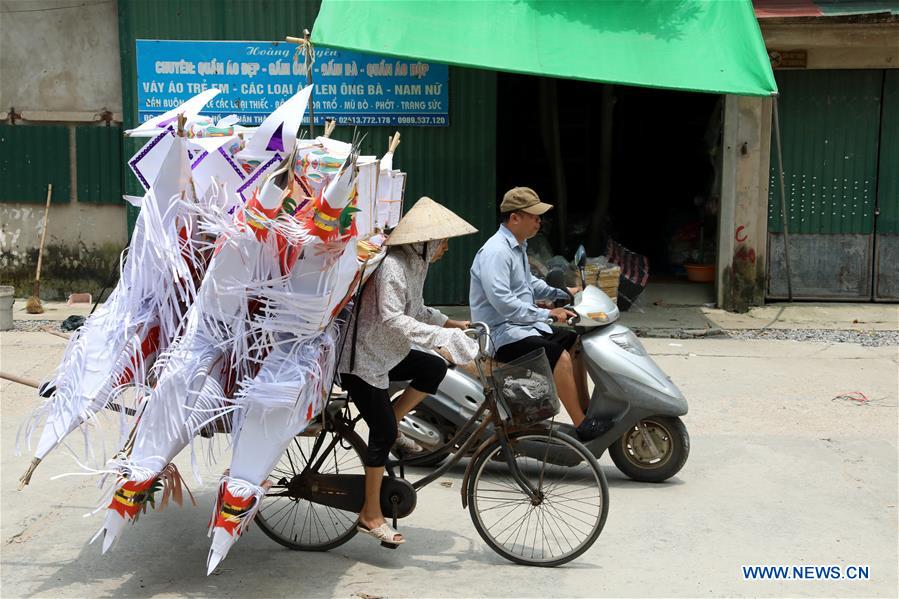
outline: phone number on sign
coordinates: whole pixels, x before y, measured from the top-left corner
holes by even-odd
[[[445,116],[398,116],[396,119],[397,124],[406,125],[445,125],[447,120]]]
[[[444,126],[448,124],[446,116],[400,116],[392,115],[362,116],[359,115],[355,116],[340,116],[334,117],[338,125],[396,125],[419,126]],[[333,117],[316,115],[316,123],[320,123],[324,119]]]

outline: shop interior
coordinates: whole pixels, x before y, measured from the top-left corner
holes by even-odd
[[[645,298],[658,296],[661,288],[700,303],[714,301],[714,266],[716,262],[718,214],[720,200],[721,142],[723,96],[499,73],[497,96],[497,193],[517,185],[532,186],[545,201],[557,205],[546,217],[542,234],[529,243],[529,253],[543,260],[549,255],[561,255],[570,259],[578,245],[583,243],[589,256],[608,254],[609,240],[649,260],[649,286]]]

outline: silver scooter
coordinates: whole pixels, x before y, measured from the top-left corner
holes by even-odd
[[[584,444],[598,459],[606,449],[618,469],[631,478],[643,482],[662,482],[678,473],[688,458],[690,446],[688,433],[681,417],[689,411],[686,398],[648,354],[640,341],[630,329],[615,322],[619,317],[618,307],[603,291],[592,285],[584,285],[568,308],[578,315],[568,322],[579,333],[586,370],[594,385],[586,416],[612,419],[613,425],[607,432]],[[483,389],[477,378],[451,365],[437,392],[429,396],[399,423],[400,430],[427,449],[438,447],[453,437],[457,428],[468,420],[483,400]],[[422,465],[438,465],[446,455],[436,454],[418,463]],[[580,247],[575,259],[584,282],[583,271],[586,256]],[[569,424],[553,423],[563,432],[575,437],[574,427]],[[557,277],[550,273],[548,284],[564,289]],[[404,385],[399,385],[392,390],[399,391]]]

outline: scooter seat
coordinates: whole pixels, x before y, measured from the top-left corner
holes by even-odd
[[[456,365],[456,368],[473,379],[479,381],[479,375],[477,367],[474,361],[459,365]],[[498,362],[492,358],[487,358],[482,363],[482,367],[485,375],[489,377],[492,376],[493,369],[504,366],[504,363]]]

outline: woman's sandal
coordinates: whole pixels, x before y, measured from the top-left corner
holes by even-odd
[[[422,453],[426,450],[422,447],[417,442],[401,433],[399,433],[394,445],[395,448],[399,449],[408,454],[415,454]]]
[[[385,522],[377,527],[369,528],[360,522],[357,526],[357,531],[371,536],[380,541],[381,545],[386,548],[396,549],[401,544],[405,543],[405,540],[400,533],[392,528]],[[400,540],[395,540],[397,535],[401,536]]]

